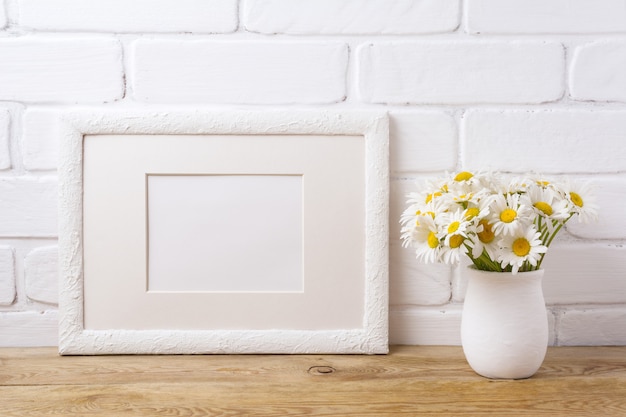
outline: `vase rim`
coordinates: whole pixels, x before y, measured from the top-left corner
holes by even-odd
[[[536,270],[526,271],[519,271],[515,274],[514,274],[510,271],[497,271],[483,270],[476,268],[476,266],[472,264],[468,265],[467,264],[467,268],[477,272],[487,273],[502,274],[508,274],[512,275],[521,274],[536,273],[545,271],[544,268],[540,268]]]

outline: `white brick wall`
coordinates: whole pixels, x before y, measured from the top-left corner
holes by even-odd
[[[58,251],[56,246],[50,246],[33,249],[24,260],[24,264],[25,286],[26,296],[31,300],[49,304],[58,304],[58,265],[57,261],[58,255]]]
[[[626,32],[626,6],[622,0],[512,0],[467,0],[467,22],[471,33],[516,33],[520,34],[537,33],[575,34],[585,33]]]
[[[460,334],[462,305],[453,305],[445,309],[420,307],[406,308],[398,308],[390,312],[390,338],[398,344],[453,345],[461,345],[461,339]],[[557,344],[556,321],[553,313],[548,313],[549,331],[549,344],[553,345]],[[583,345],[588,344],[584,340],[576,344]]]
[[[558,317],[559,323],[559,344],[564,345],[626,345],[626,332],[624,332],[624,325],[626,322],[626,311],[621,308],[609,308],[600,306],[575,309],[567,309],[560,312]],[[607,322],[619,324],[622,326],[607,326]],[[580,330],[585,328],[585,332]]]
[[[9,112],[5,109],[0,108],[0,170],[4,170],[11,167],[10,151],[9,146],[10,124],[10,117]]]
[[[346,71],[348,56],[348,44],[336,42],[322,42],[310,43],[253,41],[249,42],[226,42],[183,40],[142,40],[133,45],[132,57],[134,70],[131,75],[135,98],[140,101],[163,103],[238,103],[266,104],[317,103],[335,103],[343,100],[346,93]]]
[[[395,110],[390,112],[391,117],[390,128],[390,164],[392,173],[407,173],[424,171],[453,170],[457,165],[458,142],[458,135],[456,123],[451,114],[444,112],[432,112]],[[428,148],[428,152],[423,151]]]
[[[0,100],[23,102],[103,103],[113,101],[122,98],[124,91],[122,64],[122,51],[120,42],[114,39],[91,37],[65,38],[38,36],[0,39]]]
[[[610,246],[603,244],[591,244],[583,246],[574,244],[563,244],[549,248],[550,252],[545,259],[544,266],[546,270],[544,278],[544,293],[547,303],[563,305],[574,304],[622,304],[626,303],[626,291],[624,291],[624,275],[622,271],[626,266],[626,248],[619,246]]]
[[[0,312],[0,327],[1,345],[4,347],[26,347],[49,346],[56,344],[57,337],[58,315],[56,310],[36,311],[28,311]]]
[[[14,255],[12,247],[7,246],[0,246],[0,306],[5,306],[13,304],[16,295],[15,280]]]
[[[0,346],[55,345],[57,340],[57,230],[56,173],[59,143],[58,114],[77,105],[118,110],[152,108],[170,111],[194,109],[198,107],[272,109],[280,108],[388,110],[391,120],[390,323],[391,343],[460,344],[460,320],[466,284],[462,267],[419,264],[399,240],[399,216],[405,206],[405,195],[421,180],[455,170],[493,169],[520,172],[533,170],[594,181],[601,214],[598,224],[569,223],[546,259],[545,289],[552,344],[573,345],[626,344],[625,216],[626,190],[626,4],[623,0],[298,0],[0,0]]]
[[[29,107],[24,115],[23,129],[21,146],[24,166],[29,170],[52,170],[56,169],[58,157],[59,145],[60,141],[59,136],[59,111],[54,108],[47,108]]]
[[[0,1],[0,29],[2,29],[6,26],[7,22],[5,8],[4,1]]]
[[[0,194],[2,198],[2,205],[0,205],[0,237],[57,237],[57,186],[56,179],[52,177],[31,177],[27,176],[13,177],[4,177],[0,178]]]
[[[459,25],[460,11],[460,0],[395,0],[391,2],[387,0],[322,0],[305,2],[289,0],[245,0],[243,4],[243,23],[247,31],[269,34],[283,33],[316,35],[321,34],[410,34],[448,32],[452,31]]]
[[[538,103],[558,100],[563,94],[564,60],[564,50],[561,44],[554,42],[525,41],[521,42],[478,42],[465,41],[380,42],[362,46],[359,52],[359,88],[362,99],[367,102],[393,104],[418,103]]]
[[[422,265],[416,262],[412,251],[401,247],[401,243],[393,240],[390,246],[390,274],[395,278],[390,284],[390,303],[396,305],[444,305],[451,299],[451,288],[450,284],[452,272],[451,267],[446,265]]]
[[[518,171],[531,170],[548,173],[586,173],[617,172],[626,170],[626,146],[617,146],[626,131],[626,111],[603,110],[597,109],[585,110],[573,109],[527,110],[470,110],[463,116],[462,163],[466,168],[473,169],[490,168],[495,170]],[[527,152],[534,148],[537,152]]]
[[[19,8],[19,23],[21,27],[43,31],[133,32],[183,32],[206,33],[222,33],[235,31],[238,25],[237,0],[135,0],[131,1],[121,0],[91,0],[87,2],[80,0],[17,0]]]
[[[574,58],[570,73],[570,89],[572,98],[577,100],[626,102],[626,71],[622,70],[626,67],[626,41],[603,41],[593,42],[579,46],[574,52]]]
[[[583,239],[595,239],[618,240],[624,239],[626,235],[626,218],[624,218],[624,211],[620,204],[616,204],[616,202],[621,202],[626,194],[626,179],[621,176],[611,176],[602,177],[591,177],[598,197],[597,202],[601,208],[602,212],[602,216],[594,223],[583,223],[576,221],[569,222],[566,226],[568,232],[574,236]]]
[[[0,29],[2,29],[6,26],[7,22],[5,8],[4,1],[0,1]]]

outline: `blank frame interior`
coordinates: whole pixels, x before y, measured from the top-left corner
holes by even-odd
[[[131,330],[178,329],[193,330],[216,329],[329,329],[362,327],[364,291],[364,243],[362,238],[364,219],[364,141],[358,136],[290,135],[253,137],[246,135],[86,135],[84,139],[84,186],[85,328],[98,330],[115,329]],[[157,267],[157,284],[170,290],[151,288],[149,266]],[[291,194],[285,195],[289,177],[298,178],[303,185],[291,184]],[[150,197],[150,184],[157,189],[158,207]],[[284,229],[295,224],[303,228],[298,234]],[[279,217],[263,212],[273,208],[281,211]],[[257,255],[274,258],[262,265]],[[211,199],[211,192],[220,192],[221,196]],[[269,220],[269,225],[252,224]],[[217,202],[231,206],[218,208]],[[154,239],[150,231],[161,234]],[[258,245],[256,254],[250,243]],[[268,236],[258,236],[262,229]]]
[[[67,142],[60,171],[61,229],[59,240],[61,254],[60,353],[65,354],[126,353],[381,353],[387,352],[387,285],[388,125],[386,115],[367,113],[328,113],[294,112],[280,115],[249,112],[182,115],[123,115],[116,113],[75,112],[64,117]],[[231,123],[245,119],[246,124]]]
[[[148,239],[147,256],[148,260],[147,291],[180,292],[204,291],[219,292],[303,292],[303,286],[302,175],[160,175],[147,175],[147,231]]]

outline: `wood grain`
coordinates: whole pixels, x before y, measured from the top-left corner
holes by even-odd
[[[396,346],[388,356],[331,355],[221,355],[193,356],[83,356],[58,357],[54,349],[0,349],[0,416],[267,416],[290,415],[325,416],[412,416],[427,415],[480,416],[487,415],[510,416],[522,415],[535,416],[626,416],[626,347],[602,347],[550,348],[545,363],[532,379],[513,381],[489,380],[476,375],[467,365],[459,347],[422,347]]]

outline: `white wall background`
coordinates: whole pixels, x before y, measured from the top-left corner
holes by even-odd
[[[57,339],[56,159],[59,145],[54,112],[76,106],[116,108],[240,108],[387,109],[392,119],[391,156],[392,177],[390,254],[391,260],[391,344],[458,344],[464,283],[458,268],[418,265],[410,251],[400,248],[398,218],[404,206],[404,195],[417,180],[449,170],[489,168],[519,172],[531,170],[595,180],[602,211],[600,223],[588,226],[572,222],[547,256],[544,288],[551,319],[551,344],[558,345],[626,344],[626,196],[626,0],[13,0],[0,0],[0,346],[56,345]]]

